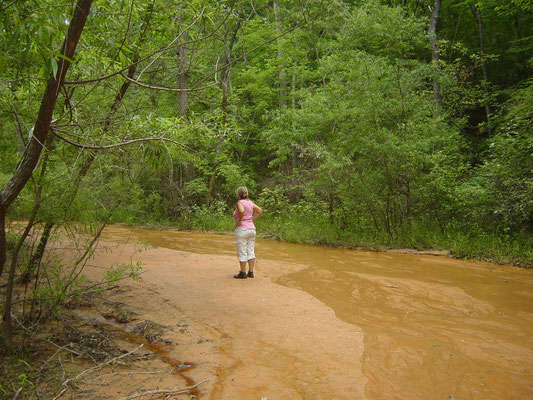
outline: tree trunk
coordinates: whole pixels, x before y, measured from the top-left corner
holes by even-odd
[[[6,260],[6,254],[7,248],[5,226],[5,220],[7,208],[2,206],[3,201],[2,197],[2,193],[0,191],[0,275],[1,277]]]
[[[329,219],[330,225],[333,225],[334,221],[334,194],[332,193],[330,193],[328,197],[328,203],[329,215]]]
[[[441,4],[441,0],[435,0],[434,6],[432,10],[432,15],[430,21],[429,30],[430,42],[432,54],[432,62],[434,70],[435,75],[433,81],[433,86],[435,110],[434,116],[436,117],[440,114],[441,108],[441,102],[440,83],[438,79],[439,63],[439,56],[437,38],[437,26]]]
[[[470,6],[473,14],[477,21],[478,26],[478,30],[480,42],[480,54],[482,62],[482,68],[483,78],[482,85],[483,91],[484,105],[486,116],[488,131],[490,137],[492,134],[491,111],[488,96],[489,98],[488,83],[488,71],[486,59],[485,54],[485,38],[483,20],[480,10],[476,6],[471,4]]]
[[[11,263],[11,268],[15,268],[18,261],[18,255],[28,235],[33,227],[35,218],[40,207],[43,185],[43,181],[46,171],[53,138],[53,136],[48,136],[46,144],[46,150],[41,167],[40,175],[36,182],[36,186],[35,198],[33,208],[25,229],[18,241],[12,254]],[[18,282],[26,283],[31,275],[31,263],[29,263],[26,269],[22,274]]]
[[[54,221],[46,221],[37,249],[32,255],[28,264],[28,268],[20,279],[21,283],[30,278],[34,269],[39,266],[43,256],[52,230],[55,225]],[[73,182],[74,187],[73,192],[70,197],[65,203],[67,209],[71,207],[76,197],[81,184],[93,163],[96,157],[97,149],[92,152],[89,152],[83,164],[79,170]],[[115,113],[118,109],[127,91],[131,85],[131,81],[125,80],[122,84],[116,95],[112,105],[104,121],[102,135],[108,133],[111,128],[112,120]],[[143,20],[143,24],[138,44],[139,47],[144,41],[151,17],[153,9],[153,3],[147,7],[146,16]],[[127,74],[129,78],[133,79],[137,68],[138,52],[133,57],[134,64],[129,67]]]
[[[56,224],[47,220],[43,229],[37,248],[29,260],[28,265],[26,270],[19,280],[22,283],[26,283],[30,281],[33,271],[38,268],[42,260],[49,239],[53,228]]]
[[[186,45],[180,43],[176,45],[177,63],[178,63],[177,78],[178,89],[186,89],[188,85],[188,76],[189,62],[188,49]],[[179,114],[183,117],[187,118],[188,100],[188,92],[184,91],[180,91],[178,94],[178,106]],[[186,31],[183,35],[183,39],[186,43],[188,35]]]
[[[521,39],[522,37],[520,28],[519,19],[517,14],[515,14],[514,17],[515,38],[515,40]]]
[[[38,162],[47,138],[59,91],[63,83],[70,64],[68,60],[72,59],[91,7],[92,0],[78,0],[61,52],[64,57],[60,58],[56,76],[51,75],[43,96],[31,139],[26,146],[24,153],[11,178],[0,192],[0,250],[0,274],[2,273],[6,260],[5,219],[8,207],[15,199],[24,187],[31,176]],[[11,268],[9,272],[8,285],[6,289],[6,298],[3,319],[3,337],[5,341],[5,347],[9,353],[12,349],[12,322],[11,318],[12,298],[15,268]]]
[[[291,101],[292,109],[294,110],[296,109],[296,67],[295,69],[295,70],[292,77],[291,96]],[[296,66],[296,64],[295,62],[295,68]]]
[[[34,169],[37,164],[43,149],[42,143],[45,143],[48,134],[53,113],[59,92],[70,64],[68,60],[72,58],[83,29],[93,0],[79,0],[75,8],[74,15],[70,24],[67,36],[62,47],[61,54],[66,57],[59,59],[57,77],[52,75],[48,81],[35,124],[33,134],[25,148],[24,152],[11,178],[0,192],[0,219],[4,219],[9,206],[24,187],[31,176]],[[0,243],[0,277],[2,273],[6,258],[5,240],[4,243]],[[1,225],[5,226],[5,222]]]
[[[142,21],[141,32],[138,39],[136,51],[133,56],[131,66],[128,68],[127,77],[133,79],[137,68],[139,56],[139,49],[143,43],[146,37],[146,33],[149,26],[154,5],[153,2],[147,6],[146,13]],[[131,85],[131,81],[125,79],[116,95],[110,110],[105,119],[102,134],[107,133],[110,129],[113,117],[120,105],[127,91]],[[91,163],[88,164],[87,169],[89,168]]]
[[[280,89],[279,96],[279,108],[285,108],[287,104],[287,84],[286,73],[285,69],[283,65],[284,55],[283,51],[281,38],[278,38],[277,41],[278,61],[280,65],[279,78]],[[279,15],[279,5],[278,1],[273,1],[273,5],[275,21],[277,35],[282,35],[282,29],[280,20]]]
[[[221,70],[220,85],[222,90],[221,109],[222,117],[221,122],[221,126],[225,131],[227,119],[228,105],[229,89],[231,86],[231,73],[232,65],[230,64],[232,56],[232,51],[241,23],[239,20],[232,34],[230,41],[225,43],[225,49],[224,64],[226,67]],[[218,165],[218,159],[222,150],[222,147],[224,139],[224,133],[219,132],[217,139],[217,144],[215,152],[215,158],[213,167],[211,173],[208,190],[206,201],[206,205],[209,207],[212,201]]]
[[[215,152],[215,163],[212,171],[211,174],[209,185],[207,198],[206,203],[208,207],[211,205],[214,189],[216,178],[216,173],[218,165],[218,158],[221,152],[223,141],[223,137],[220,133],[217,140],[217,144]]]
[[[222,88],[221,110],[222,114],[221,125],[224,129],[227,121],[228,94],[229,92],[229,81],[231,78],[231,64],[222,70],[221,84]],[[219,132],[217,139],[217,144],[215,152],[215,156],[214,165],[212,170],[208,189],[208,193],[206,202],[208,207],[210,206],[212,199],[216,178],[216,173],[218,165],[218,159],[222,150],[223,140],[224,140],[223,133]],[[228,45],[226,48],[225,64],[229,63],[231,59],[231,51]]]

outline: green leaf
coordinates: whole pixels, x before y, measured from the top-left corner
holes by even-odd
[[[52,75],[53,73],[54,78],[58,78],[57,77],[58,66],[57,61],[53,56],[50,61],[51,66],[52,70]]]
[[[69,62],[69,63],[73,63],[73,60],[70,58],[60,53],[54,53],[53,55],[56,57],[61,58]]]

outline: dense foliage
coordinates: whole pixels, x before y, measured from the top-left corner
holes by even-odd
[[[260,232],[287,240],[379,248],[390,246],[451,249],[457,254],[531,265],[533,242],[533,137],[531,129],[533,104],[533,5],[527,0],[450,1],[442,5],[437,24],[438,59],[431,53],[429,23],[435,1],[344,1],[242,0],[177,2],[170,0],[95,1],[57,102],[52,127],[36,170],[8,212],[12,219],[29,219],[33,212],[36,226],[56,226],[73,221],[121,221],[126,223],[172,225],[184,228],[230,230],[235,187],[245,184],[266,212],[259,223]],[[70,1],[0,1],[0,124],[0,188],[9,181],[32,131],[48,76],[58,74],[61,46],[74,8]],[[439,83],[439,103],[435,99],[434,80]]]

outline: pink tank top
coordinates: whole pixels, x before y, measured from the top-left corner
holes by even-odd
[[[255,229],[255,227],[252,219],[253,213],[253,202],[247,199],[243,199],[238,201],[243,205],[244,209],[244,213],[243,218],[239,227],[251,229]],[[237,223],[239,216],[238,210],[236,205],[233,216]]]

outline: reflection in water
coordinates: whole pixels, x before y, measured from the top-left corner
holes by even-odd
[[[440,257],[368,252],[290,244],[267,240],[257,240],[258,258],[295,262],[309,266],[299,272],[281,277],[277,283],[306,291],[333,309],[338,318],[363,328],[365,335],[365,351],[362,362],[368,382],[365,394],[371,399],[520,399],[533,398],[533,340],[530,334],[533,327],[533,271],[485,263],[466,262]],[[229,236],[175,231],[157,231],[111,226],[104,235],[110,238],[144,242],[150,245],[198,253],[234,254],[233,238]]]

